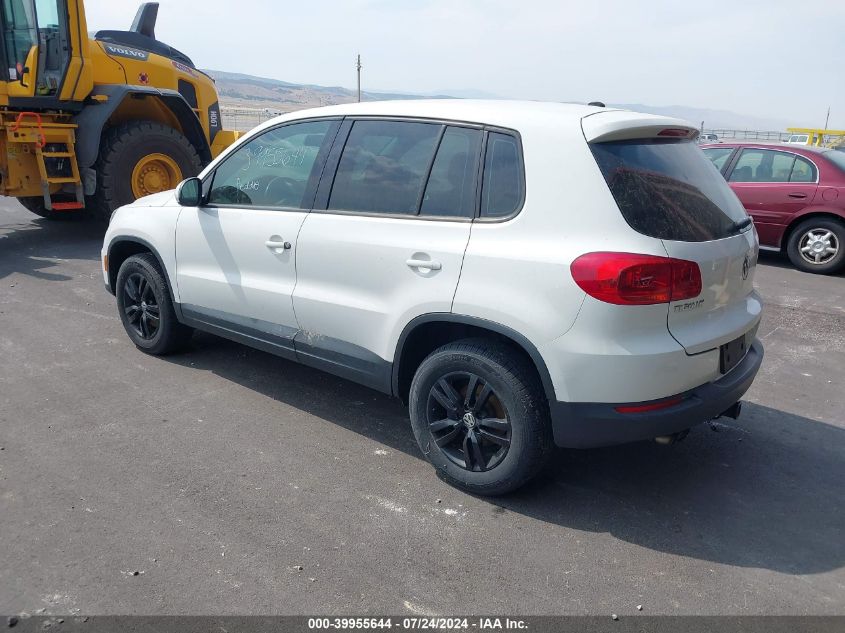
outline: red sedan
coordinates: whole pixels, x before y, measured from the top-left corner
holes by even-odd
[[[796,268],[810,272],[826,274],[834,273],[845,266],[845,152],[823,148],[767,143],[728,143],[701,145],[706,155],[720,171],[753,219],[763,249],[785,250]]]

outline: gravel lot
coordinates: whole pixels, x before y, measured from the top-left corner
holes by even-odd
[[[442,483],[419,455],[401,404],[376,392],[211,336],[197,335],[191,352],[163,359],[146,356],[131,346],[118,320],[113,298],[103,290],[99,261],[101,229],[81,223],[40,221],[9,199],[0,199],[0,520],[0,613],[107,614],[454,614],[458,613],[581,614],[653,614],[845,614],[845,277],[819,277],[797,272],[778,256],[764,255],[756,277],[767,304],[761,331],[767,356],[739,422],[697,426],[685,441],[669,448],[647,443],[587,451],[559,451],[555,464],[543,478],[513,496],[491,502],[459,492]]]

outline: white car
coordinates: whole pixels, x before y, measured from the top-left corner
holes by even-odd
[[[810,138],[808,134],[793,134],[784,142],[787,144],[791,144],[808,145]]]
[[[654,438],[671,441],[696,424],[723,414],[737,417],[740,400],[759,370],[763,352],[756,335],[762,303],[752,284],[759,249],[755,230],[738,200],[695,143],[696,129],[679,120],[598,107],[506,101],[411,100],[335,106],[286,114],[255,129],[178,189],[139,200],[114,212],[102,249],[105,284],[117,297],[119,315],[132,342],[145,353],[164,354],[182,347],[197,328],[351,379],[406,401],[419,448],[448,482],[478,494],[500,494],[515,489],[539,471],[554,447],[591,447]]]

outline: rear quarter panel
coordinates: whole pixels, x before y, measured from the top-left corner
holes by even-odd
[[[635,233],[624,221],[582,133],[579,120],[570,123],[553,125],[536,122],[520,128],[524,153],[526,195],[522,211],[511,219],[503,221],[476,220],[473,224],[452,312],[490,320],[522,333],[539,349],[546,343],[564,335],[574,324],[586,294],[574,283],[569,266],[577,256],[593,251],[621,251],[665,255],[661,241]]]

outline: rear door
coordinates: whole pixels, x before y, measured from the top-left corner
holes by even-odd
[[[296,352],[301,361],[378,388],[389,389],[389,371],[394,343],[405,324],[422,313],[450,312],[476,204],[476,184],[482,134],[481,128],[415,121],[362,119],[347,121],[348,136],[343,143],[343,129],[327,166],[327,176],[321,183],[315,210],[308,216],[299,235],[297,261],[298,278],[293,303],[302,332],[296,339]]]
[[[702,290],[699,296],[690,300],[671,302],[668,307],[667,326],[674,338],[691,354],[713,349],[753,331],[760,319],[761,302],[753,287],[753,277],[757,259],[757,239],[743,208],[722,177],[707,160],[681,126],[644,126],[634,119],[626,129],[622,119],[614,130],[601,134],[604,126],[584,127],[594,154],[623,216],[634,230],[660,240],[668,256],[697,263],[701,272]]]
[[[752,284],[757,261],[758,245],[753,229],[749,228],[740,234],[711,241],[695,242],[664,240],[664,245],[670,257],[698,262],[702,277],[702,294],[696,299],[669,303],[668,329],[690,354],[706,351],[747,335],[750,343],[761,314],[761,302]]]

